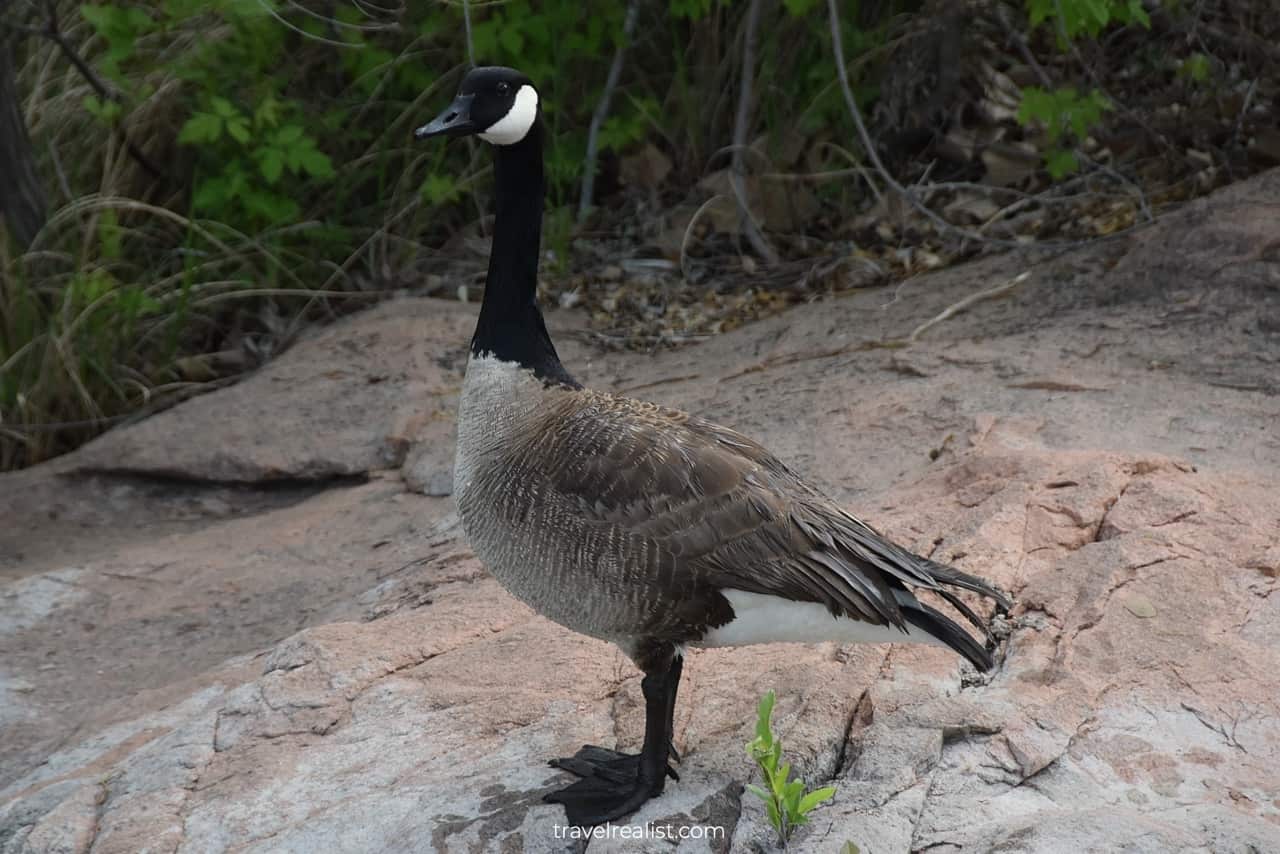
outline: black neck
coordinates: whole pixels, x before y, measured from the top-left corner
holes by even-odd
[[[496,208],[494,231],[485,290],[479,318],[471,345],[472,355],[488,353],[500,359],[518,363],[545,381],[574,386],[578,385],[562,366],[536,303],[536,291],[544,195],[542,124],[539,118],[522,141],[513,145],[495,146]]]

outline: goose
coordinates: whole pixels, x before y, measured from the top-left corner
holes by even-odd
[[[567,629],[617,644],[641,671],[646,723],[640,754],[630,755],[593,745],[549,763],[580,778],[544,799],[562,805],[570,822],[586,828],[624,817],[663,792],[667,778],[680,779],[668,760],[681,761],[672,744],[674,708],[686,649],[776,642],[919,643],[948,647],[983,672],[991,668],[994,642],[979,616],[955,592],[970,590],[1007,609],[1010,600],[985,580],[919,556],[891,542],[801,478],[764,447],[732,429],[674,409],[584,387],[563,367],[535,299],[544,195],[542,106],[539,93],[530,78],[510,67],[475,67],[465,74],[455,99],[438,117],[414,131],[417,138],[475,136],[494,147],[496,211],[486,285],[469,353],[458,410],[454,494],[463,531],[476,556],[511,594]],[[948,616],[918,599],[913,590],[930,590],[985,634],[985,647]]]

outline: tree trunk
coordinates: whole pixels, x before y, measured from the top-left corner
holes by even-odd
[[[35,168],[35,158],[23,116],[17,91],[13,63],[13,44],[8,40],[0,38],[0,221],[23,249],[27,248],[46,220],[46,198]]]

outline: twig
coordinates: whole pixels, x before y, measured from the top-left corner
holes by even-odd
[[[295,0],[287,0],[290,7],[314,19],[324,22],[335,29],[344,29],[362,32],[380,32],[394,30],[397,26],[394,22],[384,24],[380,23],[366,24],[351,22],[346,22],[310,9]],[[358,2],[354,2],[355,7],[369,18],[375,18],[378,13],[371,13]],[[383,15],[393,10],[379,10]]]
[[[1154,217],[1144,191],[1138,184],[1107,165],[1090,157],[1081,150],[1076,150],[1075,156],[1124,185],[1131,187],[1136,196],[1140,211],[1148,223],[1154,222]]]
[[[996,11],[996,16],[1009,38],[1013,40],[1017,47],[1020,54],[1039,79],[1043,87],[1047,90],[1054,88],[1053,82],[1045,70],[1038,62],[1030,50],[1026,37],[1007,19],[1007,15],[1002,13],[1005,7],[999,7]]]
[[[1030,276],[1030,271],[1025,271],[1002,285],[972,294],[949,306],[936,316],[917,327],[906,339],[908,343],[914,343],[925,331],[981,301],[999,296],[1012,290]]]
[[[686,263],[688,243],[695,224],[703,213],[713,204],[728,197],[716,194],[699,206],[687,224],[681,242],[679,257],[679,265],[682,278],[688,283],[689,279]]]
[[[882,349],[901,349],[906,346],[906,342],[892,339],[884,340],[869,339],[852,342],[837,347],[811,351],[796,352],[774,355],[727,375],[720,377],[719,381],[723,382],[767,370],[774,367],[789,365],[801,362],[834,358],[848,353]]]
[[[624,387],[616,390],[616,394],[628,395],[637,391],[671,383],[681,382],[701,378],[701,373],[688,374],[666,377],[636,385]]]
[[[468,70],[476,67],[469,0],[462,0],[465,34],[468,59]],[[481,232],[485,234],[484,217],[484,208],[475,189],[472,190],[471,199],[481,220]],[[465,141],[471,164],[476,161],[479,147],[475,138],[469,135]]]
[[[704,165],[704,170],[710,171],[712,165],[720,155],[727,153],[731,155],[730,161],[732,165],[732,155],[739,154],[743,156],[748,154],[760,160],[764,168],[773,169],[773,164],[767,154],[748,145],[731,143],[716,150],[709,155]]]
[[[463,0],[462,4],[463,9],[465,33],[468,55],[469,66],[472,68],[476,67],[470,11],[470,5],[469,0]]]
[[[743,184],[744,166],[742,154],[749,128],[752,97],[752,85],[755,68],[756,38],[761,0],[751,0],[746,16],[739,95],[733,138],[733,155],[730,176],[730,184],[738,204],[742,229],[757,254],[770,264],[776,264],[779,259],[777,252],[764,237],[750,211]]]
[[[331,39],[311,33],[292,23],[275,10],[267,0],[258,0],[258,4],[262,10],[284,27],[300,35],[305,39],[335,47],[362,49],[366,46],[363,42],[347,42],[340,40]]]
[[[1258,79],[1255,77],[1250,83],[1234,126],[1231,144],[1233,146],[1239,143],[1244,122],[1258,85]]]
[[[868,172],[860,159],[846,149],[832,142],[822,142],[818,147],[818,151],[828,148],[844,156],[860,174],[867,185],[878,204],[883,203],[883,195],[870,172]]]
[[[50,157],[58,183],[60,189],[68,202],[75,198],[64,168],[58,154],[56,145],[49,145],[48,150]]]
[[[56,0],[50,0],[46,5],[47,20],[45,29],[18,27],[16,29],[47,38],[53,42],[100,97],[120,103],[120,96],[108,88],[68,41],[60,29],[57,15]],[[142,151],[130,140],[123,127],[115,128],[124,144],[127,154],[154,178],[159,179],[166,178],[165,173],[152,163]]]
[[[624,22],[622,39],[617,45],[600,99],[592,116],[589,126],[585,159],[582,173],[583,177],[577,216],[579,224],[584,221],[590,209],[594,188],[599,132],[607,116],[611,100],[621,74],[626,49],[629,45],[638,15],[640,0],[630,0]]]

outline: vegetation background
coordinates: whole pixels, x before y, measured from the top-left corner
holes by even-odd
[[[169,0],[80,4],[61,0],[0,0],[0,470],[28,465],[75,447],[107,427],[226,383],[286,347],[305,326],[405,289],[471,300],[482,286],[490,159],[477,144],[414,146],[410,130],[436,113],[470,61],[517,65],[540,84],[549,126],[546,297],[590,312],[597,341],[615,346],[672,346],[832,291],[883,284],[984,251],[1051,250],[1137,227],[1179,202],[1279,162],[1280,24],[1268,0],[594,0],[476,0]]]

